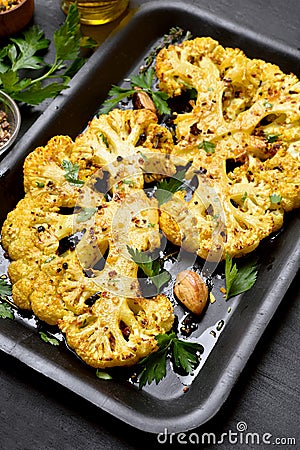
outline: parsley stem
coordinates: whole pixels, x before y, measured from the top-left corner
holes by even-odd
[[[61,65],[63,61],[57,59],[57,57],[55,57],[55,61],[54,62],[48,71],[43,75],[35,79],[31,80],[30,86],[31,85],[35,85],[33,84],[38,83],[46,79],[52,75]]]

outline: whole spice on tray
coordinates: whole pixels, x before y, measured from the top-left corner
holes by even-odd
[[[191,270],[185,270],[177,274],[176,280],[174,288],[174,292],[177,298],[193,313],[197,315],[200,315],[204,309],[208,299],[208,289],[205,283],[198,273]]]
[[[7,115],[4,111],[0,110],[0,148],[10,139],[11,135],[10,125],[8,119]]]
[[[21,4],[24,0],[0,0],[0,13],[2,13],[10,10]]]

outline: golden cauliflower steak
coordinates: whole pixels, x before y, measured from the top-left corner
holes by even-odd
[[[239,49],[225,48],[212,38],[198,38],[162,49],[157,58],[156,69],[160,88],[174,98],[192,87],[197,93],[196,100],[190,101],[190,112],[178,114],[175,119],[177,141],[171,154],[193,163],[186,177],[197,178],[198,186],[189,202],[175,195],[170,202],[161,206],[160,225],[168,238],[176,245],[180,244],[188,249],[194,249],[200,257],[224,258],[226,253],[232,256],[241,256],[255,249],[261,240],[282,226],[284,213],[300,206],[299,188],[300,184],[300,83],[296,76],[284,74],[276,65],[257,59],[250,59]],[[192,231],[189,226],[192,220],[195,225]]]
[[[58,324],[65,333],[67,341],[83,360],[96,367],[107,367],[133,364],[156,348],[155,335],[170,330],[174,319],[172,303],[165,296],[159,295],[152,299],[142,299],[137,276],[138,265],[129,256],[127,245],[141,251],[152,251],[160,246],[158,207],[156,198],[148,198],[143,189],[146,166],[153,154],[163,154],[171,152],[172,137],[167,129],[159,126],[155,113],[146,110],[130,111],[115,110],[109,114],[93,119],[86,130],[73,142],[68,136],[55,136],[43,147],[39,147],[27,157],[24,166],[24,178],[25,196],[7,216],[2,229],[2,244],[12,261],[9,267],[14,302],[21,308],[31,310],[42,320],[51,325]],[[176,170],[170,163],[168,170]],[[81,339],[86,335],[86,343]]]

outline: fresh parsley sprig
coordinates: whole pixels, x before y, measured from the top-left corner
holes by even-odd
[[[9,304],[5,302],[0,301],[0,318],[4,318],[3,319],[7,318],[12,320],[13,318],[14,320],[14,315],[13,310]]]
[[[155,75],[153,67],[144,72],[136,75],[132,75],[129,80],[131,86],[128,88],[124,88],[114,85],[111,88],[108,94],[109,98],[105,100],[100,109],[98,114],[104,114],[108,113],[111,109],[117,106],[119,102],[126,98],[130,98],[133,94],[137,92],[136,89],[137,88],[147,93],[152,99],[157,109],[160,114],[170,114],[171,111],[167,103],[168,96],[166,93],[159,91],[155,91],[153,88],[154,75]]]
[[[182,185],[183,185],[186,172],[186,169],[182,169],[184,170],[179,171],[172,177],[168,179],[162,180],[162,181],[158,183],[156,193],[155,191],[155,196],[157,199],[160,206],[164,203],[168,202],[172,197],[174,193],[182,189]]]
[[[36,105],[48,98],[53,98],[64,89],[66,89],[71,78],[74,74],[84,63],[86,58],[80,57],[80,47],[93,48],[96,44],[93,40],[82,36],[80,30],[79,13],[76,4],[71,4],[64,24],[54,32],[55,59],[51,65],[47,64],[39,52],[42,50],[47,50],[51,42],[44,37],[43,31],[36,25],[24,31],[21,37],[10,38],[9,44],[0,50],[0,89],[4,91],[15,100],[21,102],[31,105]],[[30,70],[30,76],[34,70],[38,70],[39,76],[33,78],[24,76],[24,70]],[[66,70],[66,61],[72,61],[72,62]],[[41,76],[40,73],[42,69],[46,71]],[[54,78],[58,81],[48,82]]]
[[[139,365],[143,367],[139,377],[139,387],[140,389],[148,383],[150,385],[154,380],[157,384],[166,376],[167,358],[170,354],[170,356],[176,369],[182,370],[189,375],[199,363],[199,355],[203,352],[203,348],[201,344],[184,341],[179,339],[174,331],[167,334],[159,334],[155,336],[158,346],[158,350],[152,353],[140,361]]]
[[[0,318],[4,318],[13,319],[14,317],[13,309],[10,305],[6,300],[6,298],[12,294],[11,287],[11,285],[4,279],[0,278]]]
[[[0,279],[0,298],[7,297],[11,295],[12,293],[11,286],[5,279],[1,278]]]
[[[128,253],[129,253],[132,259],[144,273],[148,277],[149,277],[152,282],[156,287],[158,292],[159,293],[163,285],[164,285],[170,280],[171,276],[169,272],[163,269],[161,265],[161,261],[158,259],[153,260],[149,254],[145,252],[141,252],[137,249],[127,246]]]
[[[257,262],[250,261],[249,263],[244,265],[239,268],[234,263],[232,259],[227,253],[225,263],[225,269],[226,291],[226,301],[230,298],[246,291],[252,288],[256,281],[258,271]]]
[[[96,377],[103,380],[111,380],[112,378],[112,377],[108,372],[98,369],[96,369]]]

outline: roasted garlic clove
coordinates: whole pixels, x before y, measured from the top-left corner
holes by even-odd
[[[137,89],[132,98],[134,109],[148,109],[156,113],[156,108],[152,100],[149,95],[145,92],[139,89]]]
[[[181,302],[193,313],[197,315],[201,314],[207,302],[208,298],[208,289],[206,284],[203,280],[199,274],[191,270],[184,270],[177,275],[176,280],[174,287],[174,293],[180,302]]]

